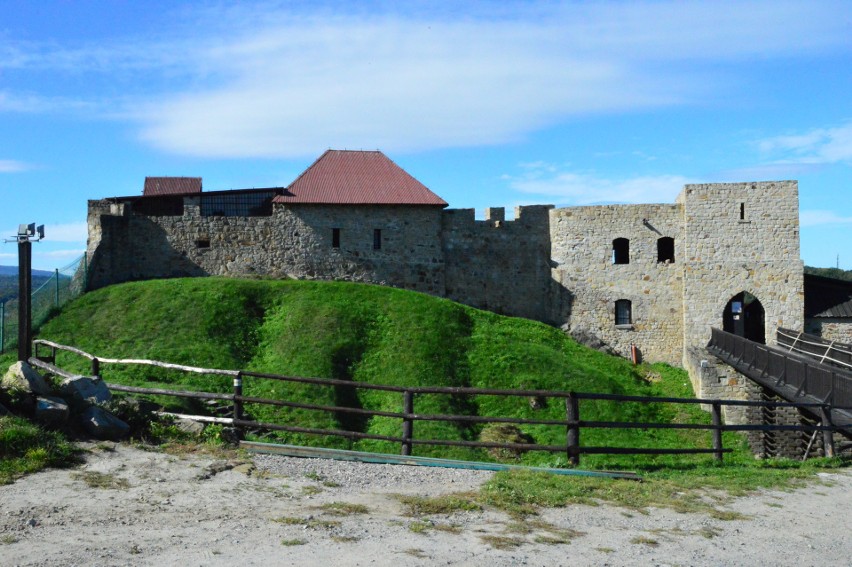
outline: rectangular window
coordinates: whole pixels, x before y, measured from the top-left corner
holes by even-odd
[[[332,247],[335,248],[339,248],[340,246],[340,228],[332,228]]]
[[[745,220],[745,203],[740,203],[740,220]]]
[[[382,245],[381,229],[374,229],[373,234],[373,250],[377,250],[381,249]]]
[[[205,249],[210,248],[210,240],[208,239],[200,239],[195,241],[196,247],[199,249]]]
[[[630,300],[617,300],[615,303],[615,325],[628,325],[632,324],[632,305]]]

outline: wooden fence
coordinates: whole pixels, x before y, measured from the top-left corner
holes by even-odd
[[[147,360],[100,358],[78,349],[44,340],[35,340],[35,355],[29,363],[56,375],[68,377],[72,374],[55,365],[57,349],[70,352],[91,360],[91,375],[101,377],[103,364],[152,366],[180,371],[229,377],[233,379],[233,391],[229,394],[138,387],[107,383],[112,391],[150,395],[163,395],[203,400],[219,400],[232,404],[232,418],[213,418],[209,416],[183,416],[202,421],[226,423],[240,429],[261,429],[315,435],[340,436],[351,440],[367,439],[399,443],[402,455],[410,455],[415,445],[499,449],[518,451],[543,451],[565,455],[573,466],[579,465],[581,455],[600,454],[630,454],[663,455],[712,454],[717,461],[722,461],[723,454],[732,450],[723,446],[722,432],[756,430],[799,430],[815,434],[820,430],[829,438],[835,428],[818,425],[724,425],[722,421],[722,406],[758,406],[807,408],[819,412],[824,404],[819,404],[653,397],[543,390],[512,390],[457,387],[406,387],[363,383],[343,380],[296,377],[262,373],[204,368]],[[331,406],[244,396],[243,385],[245,379],[282,381],[329,387],[342,387],[364,390],[394,392],[400,396],[402,411],[382,411],[342,406]],[[419,414],[414,412],[415,396],[435,394],[454,396],[491,396],[531,398],[557,401],[565,407],[565,419],[535,419],[493,416]],[[414,436],[414,423],[423,421],[435,421],[462,424],[481,424],[498,423],[518,425],[540,425],[560,427],[565,429],[565,444],[553,445],[436,439],[421,439]],[[280,423],[267,423],[246,419],[245,404],[260,404],[325,412],[339,415],[343,413],[368,417],[377,416],[400,419],[401,436],[380,435],[351,430],[308,428]],[[605,400],[623,403],[702,404],[711,408],[711,424],[589,421],[581,419],[581,402],[585,400]],[[712,447],[705,448],[695,447],[669,448],[586,446],[581,444],[582,430],[595,429],[659,429],[704,430],[712,432]],[[48,356],[39,356],[39,347],[48,347],[52,353]]]

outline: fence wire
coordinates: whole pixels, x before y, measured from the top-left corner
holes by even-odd
[[[35,330],[43,323],[57,310],[71,300],[82,294],[86,289],[88,273],[87,256],[83,254],[64,267],[55,269],[53,275],[32,291],[31,300],[32,324]],[[18,346],[18,314],[19,300],[16,298],[0,303],[0,354]]]

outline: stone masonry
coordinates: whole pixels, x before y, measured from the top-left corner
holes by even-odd
[[[620,355],[629,356],[632,345],[643,359],[688,366],[687,351],[707,345],[711,326],[723,327],[723,314],[734,296],[746,292],[757,299],[765,312],[765,338],[772,343],[776,327],[803,328],[803,267],[799,255],[798,192],[795,181],[686,185],[674,204],[626,205],[556,208],[549,205],[517,207],[514,220],[506,220],[503,208],[487,209],[486,220],[475,220],[473,210],[444,210],[442,206],[416,205],[274,203],[264,213],[240,215],[202,214],[204,193],[182,196],[182,206],[173,210],[152,208],[153,197],[121,197],[88,202],[90,289],[129,280],[204,275],[284,277],[368,282],[420,291],[508,315],[526,317],[598,337]]]

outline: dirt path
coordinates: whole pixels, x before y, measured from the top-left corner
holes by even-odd
[[[729,521],[653,508],[646,515],[610,506],[577,506],[543,511],[541,518],[520,525],[496,510],[419,518],[410,517],[393,494],[432,495],[476,489],[492,473],[256,456],[254,465],[217,460],[208,456],[175,456],[119,445],[93,447],[85,465],[75,469],[46,471],[0,488],[0,565],[57,566],[64,565],[312,565],[327,567],[342,565],[674,565],[846,565],[852,556],[852,473],[826,474],[809,486],[792,492],[765,492],[735,501],[728,509],[748,515],[750,519]]]

